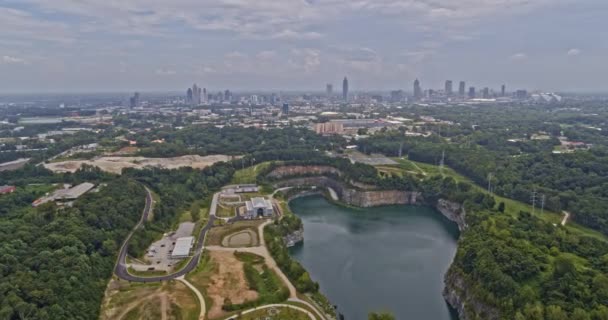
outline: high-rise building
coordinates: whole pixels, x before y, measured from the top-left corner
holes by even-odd
[[[283,103],[282,108],[282,112],[284,116],[287,116],[289,113],[289,104],[287,103]]]
[[[199,88],[195,83],[192,88],[192,92],[193,96],[192,103],[194,105],[200,105],[201,103],[201,88]]]
[[[506,94],[506,86],[503,84],[501,87],[501,97],[504,97]]]
[[[207,103],[209,101],[207,93],[207,89],[205,88],[203,88],[202,93],[201,99],[203,103]]]
[[[470,99],[474,99],[476,96],[476,92],[475,87],[471,87],[469,88],[468,97]]]
[[[517,99],[523,100],[527,98],[528,96],[528,92],[525,90],[518,90],[517,89],[516,94]]]
[[[417,78],[414,82],[414,98],[415,100],[419,100],[422,98],[423,94],[420,84],[420,82]]]
[[[232,99],[232,93],[228,89],[224,91],[224,101],[230,102]]]
[[[489,99],[490,97],[490,92],[488,87],[485,87],[482,92],[482,97],[485,99]]]
[[[402,102],[404,99],[404,94],[403,90],[395,90],[390,92],[391,98],[391,102]]]
[[[348,101],[348,96],[349,86],[348,79],[345,77],[343,81],[343,99],[344,101]]]
[[[326,93],[328,97],[331,97],[333,94],[333,85],[331,84],[327,84],[326,87]]]
[[[466,84],[465,81],[460,81],[459,88],[459,94],[461,97],[465,97]]]
[[[445,83],[445,94],[449,96],[451,96],[453,93],[453,84],[451,80],[447,80]]]
[[[129,102],[129,107],[132,109],[140,106],[140,94],[137,92],[135,92],[133,96],[133,97],[130,98]]]
[[[193,100],[193,93],[192,88],[188,88],[187,92],[186,101],[187,104],[192,104]]]

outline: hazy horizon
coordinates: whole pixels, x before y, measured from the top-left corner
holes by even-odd
[[[504,83],[509,91],[520,89],[567,92],[594,93],[608,92],[603,79],[608,72],[608,40],[605,36],[608,2],[597,0],[466,0],[457,2],[446,0],[320,0],[260,1],[232,0],[203,1],[189,0],[163,1],[128,0],[121,1],[21,0],[0,0],[0,90],[1,94],[44,93],[79,93],[184,91],[194,83],[212,90],[227,89],[234,91],[323,91],[326,83],[333,83],[335,92],[340,91],[343,76],[349,77],[351,91],[384,91],[400,89],[410,91],[414,79],[419,78],[423,88],[442,89],[444,80],[452,80],[457,88],[459,80],[467,81],[467,86],[498,88]]]

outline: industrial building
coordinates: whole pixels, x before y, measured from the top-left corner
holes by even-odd
[[[246,208],[245,216],[248,218],[267,217],[271,217],[274,213],[273,206],[270,200],[268,200],[262,197],[255,197],[248,201],[245,202]]]
[[[171,258],[174,259],[178,259],[187,258],[189,255],[194,242],[194,237],[192,236],[188,236],[190,237],[181,237],[176,240],[176,243],[174,248],[171,254]]]
[[[0,194],[4,194],[13,193],[16,189],[16,187],[14,186],[3,185],[5,186],[0,186]]]
[[[62,202],[67,201],[72,201],[77,199],[95,187],[95,185],[91,183],[85,182],[74,187],[61,189],[55,191],[51,194],[42,198],[38,199],[32,203],[32,206],[36,207],[45,203],[53,201],[58,201]]]

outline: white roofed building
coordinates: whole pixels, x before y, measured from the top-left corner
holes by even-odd
[[[194,237],[190,236],[188,237],[182,237],[177,239],[176,242],[175,246],[171,254],[171,258],[174,259],[180,259],[188,257],[190,255],[190,251],[193,245],[194,241]]]

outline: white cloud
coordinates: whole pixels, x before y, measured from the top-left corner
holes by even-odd
[[[516,61],[520,61],[528,59],[528,58],[527,54],[523,53],[516,53],[512,55],[511,54],[510,59]]]
[[[7,55],[3,55],[0,60],[0,64],[27,64],[29,63],[25,60],[21,58]]]
[[[583,52],[579,49],[577,48],[573,48],[569,50],[568,50],[566,54],[568,55],[566,56],[577,56],[581,54]]]
[[[155,74],[158,75],[165,76],[176,75],[177,73],[175,70],[167,68],[159,68],[155,70]]]

